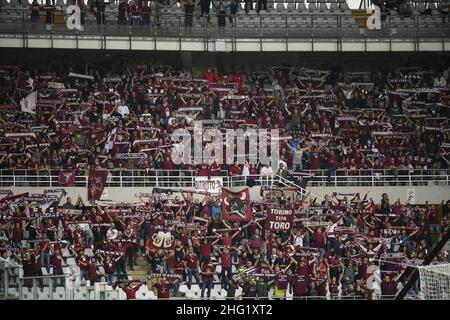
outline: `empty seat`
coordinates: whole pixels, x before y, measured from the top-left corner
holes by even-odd
[[[318,0],[318,8],[319,12],[329,11],[328,10],[328,9],[327,5],[326,0]]]
[[[338,0],[339,6],[341,10],[349,10],[349,7],[346,1],[347,0]]]
[[[330,11],[333,12],[338,11],[339,9],[338,4],[336,0],[331,0],[330,3]]]
[[[56,287],[55,292],[53,294],[53,299],[56,300],[64,300],[66,299],[65,295],[65,291],[64,287]]]
[[[316,2],[313,0],[307,0],[308,4],[308,11],[312,12],[314,11],[318,11],[318,8]]]
[[[287,10],[285,6],[285,3],[281,2],[279,2],[278,1],[277,6],[276,8],[278,12],[286,12]]]
[[[288,2],[287,5],[286,9],[288,12],[292,12],[296,10],[296,3],[294,2]]]

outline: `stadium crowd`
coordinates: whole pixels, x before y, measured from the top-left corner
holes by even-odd
[[[146,1],[140,0],[119,0],[116,5],[117,25],[146,26],[165,27],[167,16],[173,14],[169,10],[179,4],[183,11],[185,16],[184,23],[186,27],[192,27],[193,23],[194,11],[197,5],[200,9],[200,17],[204,18],[207,23],[211,23],[211,17],[216,15],[218,27],[225,27],[227,18],[231,24],[235,24],[234,19],[238,13],[241,1],[237,0],[225,1],[221,1],[201,0],[197,2],[193,0],[182,0],[180,1],[170,0]],[[81,15],[81,25],[84,25],[88,14],[95,15],[97,25],[106,24],[106,7],[116,2],[114,1],[95,0],[86,2],[83,0],[68,1],[69,4],[77,5],[80,9]],[[400,17],[411,17],[413,13],[413,8],[412,4],[404,0],[391,0],[385,1],[377,0],[371,2],[380,8],[381,12],[381,19],[384,21],[387,15],[392,15],[390,10],[397,12]],[[40,10],[45,8],[45,20],[46,24],[50,24],[54,23],[54,16],[56,11],[60,10],[58,4],[53,0],[49,0],[43,1],[33,0],[30,6],[31,13],[30,18],[33,24],[40,22]],[[442,18],[443,23],[448,22],[448,14],[450,5],[448,0],[441,0],[436,2],[437,7],[429,2],[423,3],[423,7],[417,6],[420,15],[431,15],[433,10],[438,11]],[[261,0],[255,1],[255,6],[253,0],[244,0],[244,12],[248,15],[250,11],[254,10],[259,14],[261,10],[268,11],[268,5],[267,0]],[[284,5],[281,1],[278,6]],[[338,2],[337,6],[341,6]]]
[[[189,290],[194,282],[202,288],[201,297],[210,297],[216,273],[229,298],[235,297],[237,288],[242,287],[242,298],[268,298],[271,287],[275,298],[285,298],[288,288],[295,298],[312,297],[355,297],[371,299],[374,293],[368,279],[374,272],[374,267],[379,268],[381,295],[391,297],[396,294],[398,283],[407,280],[406,266],[421,264],[437,238],[449,225],[450,201],[436,205],[415,205],[391,201],[386,193],[377,203],[365,195],[336,193],[321,200],[311,196],[303,199],[288,191],[274,186],[261,192],[261,201],[252,202],[253,216],[249,221],[228,221],[222,218],[222,201],[219,195],[195,195],[190,192],[181,192],[181,196],[169,194],[147,194],[139,205],[121,204],[104,205],[84,202],[80,196],[74,204],[70,197],[62,204],[63,194],[47,209],[39,209],[37,203],[19,196],[3,198],[0,219],[0,251],[3,263],[22,266],[24,277],[39,276],[44,268],[55,275],[62,275],[67,256],[74,257],[80,270],[80,277],[93,283],[104,278],[110,285],[122,287],[129,298],[134,298],[139,287],[145,283],[155,290],[160,299],[179,295],[180,283],[186,283]],[[267,229],[265,207],[270,205],[279,208],[294,208],[295,217],[289,230],[275,231]],[[135,280],[129,282],[128,275],[142,255],[148,263],[148,281]],[[450,258],[447,251],[441,251],[435,262],[448,262]],[[171,237],[158,239],[160,231],[169,233]],[[417,282],[413,289],[417,295],[420,286]],[[64,284],[62,280],[55,279],[55,286]],[[32,286],[31,280],[25,280],[24,286]]]
[[[218,175],[222,170],[231,175],[253,175],[268,169],[264,167],[218,164],[173,165],[169,153],[174,143],[170,135],[176,128],[192,128],[195,120],[209,120],[203,124],[223,129],[254,127],[279,129],[284,139],[280,149],[280,168],[294,171],[325,169],[332,173],[341,168],[357,176],[363,170],[375,173],[385,169],[408,172],[421,169],[448,169],[447,151],[449,146],[448,109],[450,95],[448,65],[436,70],[423,70],[419,68],[399,68],[390,72],[354,72],[342,70],[325,70],[278,66],[263,70],[235,71],[218,75],[211,67],[195,77],[188,71],[166,65],[111,61],[87,64],[80,68],[68,63],[51,63],[43,69],[12,65],[0,65],[1,151],[0,168],[17,176],[41,174],[63,171],[83,175],[87,170],[142,169],[145,175],[155,175],[155,170],[192,169],[199,175]],[[177,295],[181,279],[190,287],[195,281],[209,297],[218,266],[221,285],[233,298],[238,287],[242,288],[244,297],[267,297],[272,286],[276,297],[285,297],[287,288],[296,296],[356,296],[371,298],[372,293],[366,282],[371,264],[381,268],[381,293],[389,297],[396,293],[398,283],[406,280],[405,266],[421,262],[439,234],[448,227],[450,203],[423,205],[403,204],[385,195],[375,202],[366,195],[336,193],[322,200],[313,198],[301,199],[281,187],[261,192],[261,202],[253,202],[253,218],[245,221],[229,221],[222,219],[223,199],[216,195],[195,195],[185,192],[180,196],[153,194],[138,205],[89,203],[80,197],[60,204],[61,197],[46,208],[26,195],[13,195],[2,189],[0,224],[0,249],[3,261],[20,263],[26,276],[41,275],[42,267],[56,275],[62,275],[64,262],[63,252],[75,257],[82,278],[95,282],[104,276],[109,284],[121,286],[131,298],[140,285],[126,282],[130,271],[142,254],[148,262],[149,284],[161,298]],[[269,204],[282,208],[295,208],[295,218],[291,230],[274,232],[266,228],[265,207]],[[448,252],[442,252],[437,260],[448,261]],[[166,236],[154,235],[158,229]]]
[[[381,174],[385,170],[393,175],[413,173],[422,170],[448,169],[449,132],[448,121],[450,92],[447,65],[437,70],[422,70],[418,68],[400,68],[387,72],[350,72],[343,70],[320,70],[282,66],[261,70],[235,71],[218,75],[211,67],[195,77],[189,72],[166,65],[128,63],[122,62],[99,62],[81,67],[59,63],[55,63],[40,69],[28,69],[14,65],[0,65],[0,168],[16,175],[56,174],[61,171],[83,175],[86,170],[103,168],[124,175],[130,174],[127,169],[142,170],[140,174],[155,175],[155,170],[194,170],[199,175],[222,175],[225,170],[231,175],[253,175],[263,172],[270,174],[262,165],[243,165],[212,163],[203,163],[175,165],[169,155],[177,141],[171,140],[171,133],[178,128],[192,129],[196,120],[205,120],[202,128],[234,129],[259,128],[280,130],[280,166],[288,172],[326,170],[329,175],[360,175]]]

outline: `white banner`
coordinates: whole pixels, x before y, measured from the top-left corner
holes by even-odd
[[[21,100],[20,103],[22,112],[25,112],[35,114],[36,105],[37,99],[37,91],[34,91]]]
[[[407,191],[407,198],[410,204],[415,204],[416,202],[416,197],[415,188],[408,188]]]
[[[209,177],[211,178],[205,177],[200,176],[195,178],[194,184],[196,191],[203,191],[208,192],[213,194],[217,194],[221,193],[221,189],[223,185],[223,181],[222,177]]]

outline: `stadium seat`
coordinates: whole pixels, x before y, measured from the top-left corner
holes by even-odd
[[[292,1],[291,1],[287,3],[287,5],[286,9],[288,12],[292,12],[292,13],[296,11],[296,2]]]
[[[328,11],[327,0],[319,0],[317,2],[318,4],[318,8],[319,12],[324,13],[322,12],[326,12]]]
[[[22,287],[22,295],[21,299],[24,300],[33,300],[33,295],[32,290],[31,290],[27,287]]]
[[[308,11],[311,13],[318,13],[318,8],[317,4],[315,0],[306,0],[306,1],[308,4]]]
[[[181,284],[179,288],[179,292],[185,294],[188,290],[189,292],[187,285],[185,284]]]
[[[335,13],[339,12],[340,11],[339,8],[337,0],[329,0],[330,6],[330,12]]]
[[[74,299],[77,300],[86,300],[87,298],[87,294],[86,287],[82,287],[80,288],[75,288],[74,291]]]
[[[42,290],[38,288],[37,291],[37,299],[40,300],[49,300],[50,298],[49,288],[45,286],[42,289]]]
[[[286,5],[284,2],[278,2],[277,5],[276,10],[280,13],[285,13],[287,12]]]

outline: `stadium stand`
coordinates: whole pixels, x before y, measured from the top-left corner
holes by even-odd
[[[212,34],[218,31],[217,26],[218,11],[222,3],[227,17],[224,27],[225,33],[236,36],[257,35],[263,32],[286,34],[286,30],[291,37],[314,33],[315,37],[333,36],[342,27],[342,35],[361,34],[361,29],[366,29],[365,22],[369,14],[364,10],[351,10],[345,1],[294,1],[270,3],[268,9],[256,12],[256,7],[247,14],[244,9],[244,2],[239,3],[236,14],[230,12],[231,2],[210,1],[210,14],[202,15],[197,4],[194,9],[192,28],[186,30],[185,5],[179,2],[163,2],[157,5],[153,1],[143,9],[143,3],[135,4],[124,2],[104,5],[102,0],[98,0],[101,9],[96,10],[97,2],[93,1],[78,4],[82,9],[82,25],[86,33],[105,32],[109,34],[146,34],[177,35],[181,33],[200,35],[206,28]],[[440,36],[448,34],[448,1],[436,2],[425,1],[409,2],[403,5],[409,9],[405,11],[395,1],[386,6],[381,4],[382,30],[388,30],[392,36],[411,36],[410,31],[416,26],[424,36]],[[0,18],[3,23],[2,29],[6,31],[23,29],[25,24],[28,32],[40,32],[46,30],[56,32],[65,32],[65,27],[67,2],[60,0],[53,4],[43,5],[36,3],[35,21],[29,4],[3,3]],[[104,17],[107,28],[97,29],[96,24],[101,21],[100,15]],[[370,34],[376,35],[381,30],[370,30]],[[121,18],[124,25],[118,24]],[[206,23],[208,18],[211,23]]]
[[[432,181],[448,171],[448,65],[444,63],[434,70],[411,67],[382,72],[310,69],[285,66],[234,71],[221,74],[210,68],[196,75],[174,66],[134,62],[124,68],[121,61],[74,66],[55,61],[47,66],[27,69],[20,65],[1,64],[1,194],[0,235],[2,262],[1,288],[5,297],[25,299],[163,299],[176,297],[188,299],[210,298],[365,299],[391,299],[408,279],[407,266],[421,263],[438,238],[448,229],[450,201],[439,204],[414,204],[408,199],[403,203],[384,194],[382,199],[372,199],[336,186],[336,191],[322,199],[303,189],[314,183],[315,175],[325,177],[332,186],[332,178],[341,176],[357,185],[365,186],[364,176],[390,176],[382,183],[398,185],[399,180],[391,177],[408,177],[413,171],[426,180],[424,172],[436,171]],[[281,130],[279,171],[271,172],[261,165],[220,165],[216,164],[174,165],[168,155],[174,145],[170,135],[176,128],[193,127],[198,120],[221,129],[257,126]],[[183,188],[181,175],[190,171],[191,175],[208,177],[227,176],[230,187],[260,187],[260,196],[249,199],[250,218],[237,221],[226,219],[230,198]],[[120,186],[126,187],[136,175],[144,175],[153,191],[139,196],[140,203],[101,202],[99,198],[106,181],[102,172],[121,179]],[[289,230],[273,230],[268,227],[267,207],[285,210],[294,216]],[[89,198],[66,199],[64,189],[76,185],[79,177],[86,177]],[[447,247],[439,253],[433,263],[449,262]],[[172,178],[165,186],[152,181],[159,173]],[[31,194],[33,187],[54,187],[41,194]],[[7,187],[32,188],[26,193],[16,193]],[[417,283],[408,297],[422,294]],[[369,284],[367,280],[372,272],[381,280]],[[50,175],[57,176],[57,181],[47,180]],[[93,190],[91,177],[96,178]]]

